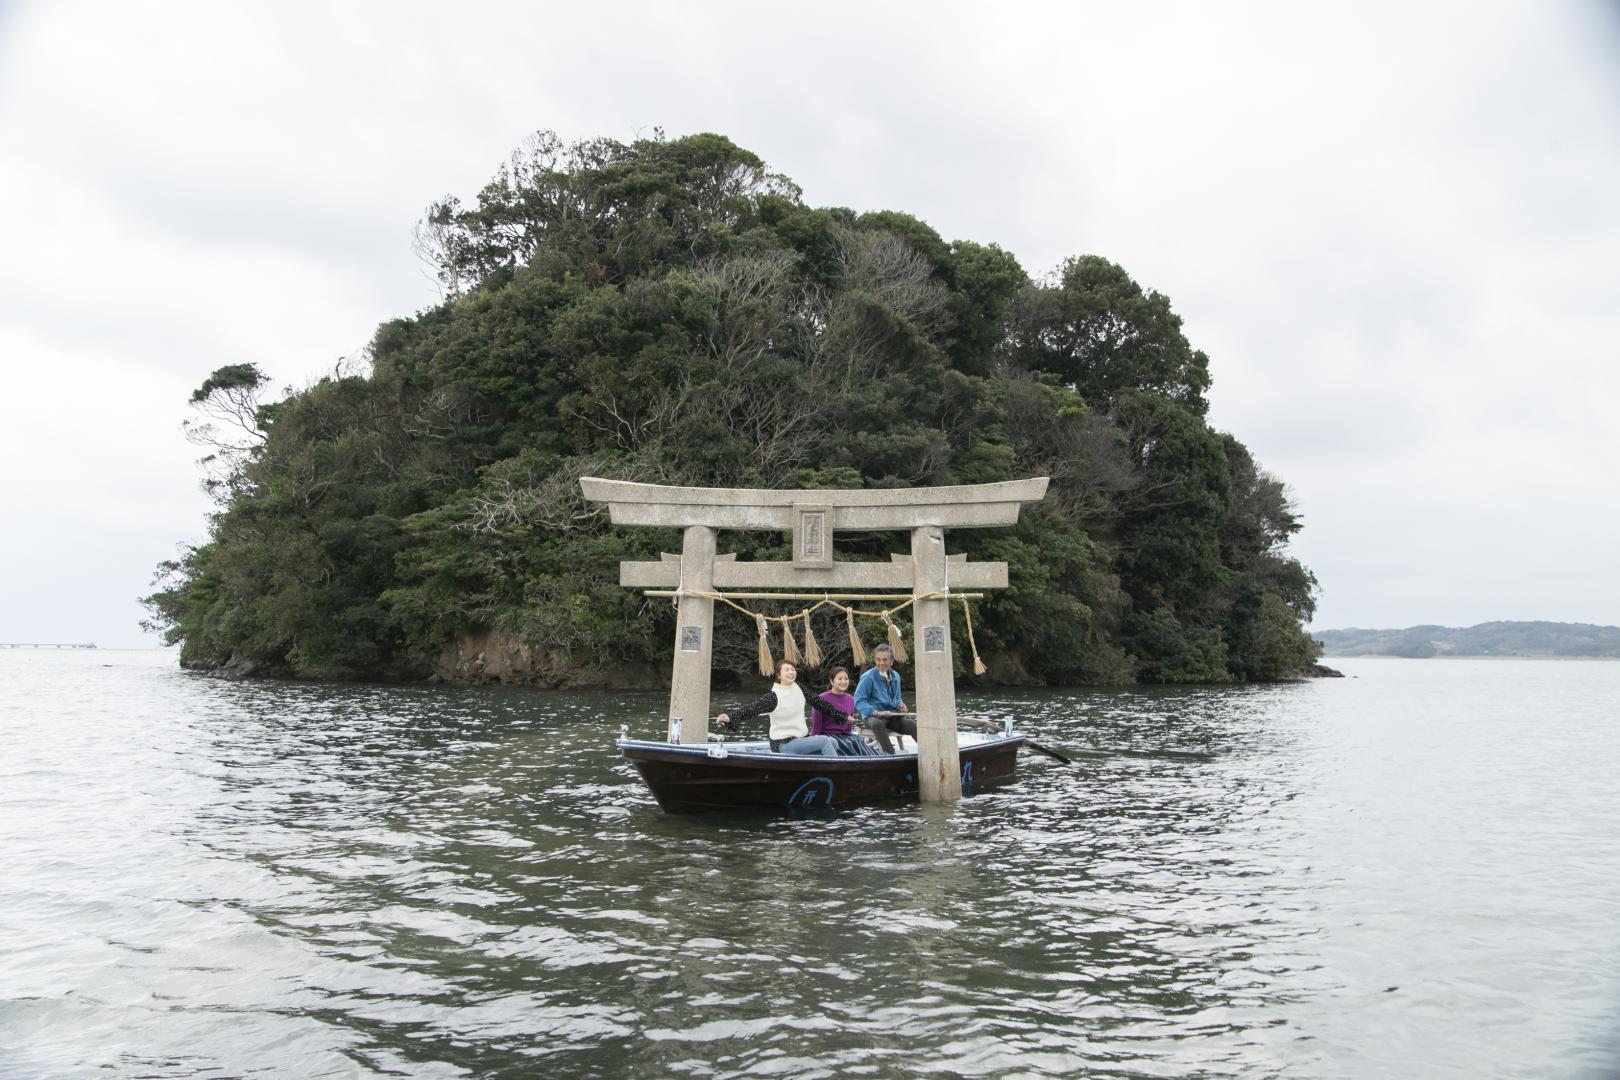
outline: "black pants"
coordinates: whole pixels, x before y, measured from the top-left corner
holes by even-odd
[[[914,719],[907,715],[902,714],[888,717],[870,716],[867,721],[875,737],[885,753],[891,754],[895,752],[889,736],[889,732],[910,736],[915,740],[917,736],[917,725]]]

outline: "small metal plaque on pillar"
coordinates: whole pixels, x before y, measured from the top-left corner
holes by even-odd
[[[680,647],[681,652],[701,652],[703,635],[701,626],[681,626]]]
[[[793,508],[793,565],[803,568],[828,568],[833,564],[832,536],[830,525],[830,508],[823,505],[796,504]]]
[[[931,626],[923,627],[924,652],[928,653],[945,652],[946,631],[944,626]]]

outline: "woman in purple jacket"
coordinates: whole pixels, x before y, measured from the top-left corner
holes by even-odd
[[[840,755],[855,756],[873,755],[877,753],[854,729],[855,702],[849,691],[850,679],[847,669],[837,665],[829,673],[829,689],[812,700],[810,734],[825,735],[836,741]]]

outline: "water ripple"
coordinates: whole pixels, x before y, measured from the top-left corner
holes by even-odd
[[[963,710],[991,719],[1011,712],[1042,742],[1084,753],[1070,766],[1026,754],[1017,784],[949,806],[889,805],[810,815],[666,816],[609,748],[620,723],[657,730],[657,696],[224,683],[176,671],[167,656],[127,653],[105,668],[95,656],[0,656],[0,719],[9,753],[0,763],[0,1074],[9,1077],[528,1077],[542,1071],[580,1077],[1159,1077],[1614,1076],[1620,983],[1620,795],[1608,774],[1620,746],[1611,718],[1620,665],[1362,663],[1348,680],[1265,688],[963,694]]]

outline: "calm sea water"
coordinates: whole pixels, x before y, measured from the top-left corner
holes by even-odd
[[[1343,660],[1349,678],[1264,688],[964,694],[964,713],[1016,716],[1033,737],[1057,748],[1098,750],[1068,766],[1026,753],[1016,785],[951,806],[892,805],[809,816],[665,816],[610,748],[622,720],[648,737],[660,731],[660,696],[221,682],[180,672],[166,653],[0,653],[0,1077],[143,1077],[1436,1077],[1615,1078],[1620,1064],[1620,662]]]

